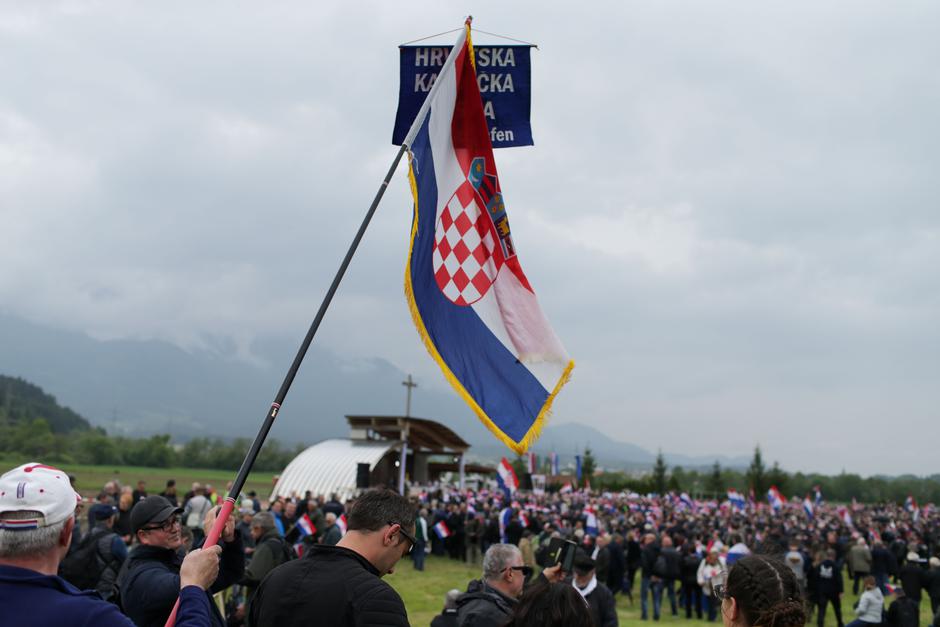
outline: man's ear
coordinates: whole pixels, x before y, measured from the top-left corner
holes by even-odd
[[[70,547],[72,535],[75,523],[75,518],[73,515],[65,524],[59,537],[59,547]]]

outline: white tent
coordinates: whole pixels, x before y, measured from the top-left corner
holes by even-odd
[[[400,442],[380,440],[330,439],[320,442],[306,449],[290,462],[281,475],[273,491],[272,499],[280,496],[289,497],[293,495],[303,496],[308,489],[314,496],[321,495],[328,497],[335,492],[342,501],[355,495],[357,463],[367,463],[371,472],[388,452],[400,448]]]

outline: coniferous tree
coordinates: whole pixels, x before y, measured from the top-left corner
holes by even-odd
[[[707,481],[707,490],[712,493],[718,498],[720,498],[725,488],[723,484],[721,469],[720,463],[716,460],[713,465]]]
[[[667,467],[661,450],[659,450],[653,470],[652,475],[652,485],[655,492],[661,495],[666,493],[667,485]]]
[[[753,458],[747,472],[747,479],[749,487],[753,489],[758,500],[762,498],[769,488],[767,481],[766,471],[763,463],[761,450],[759,445],[756,445]]]

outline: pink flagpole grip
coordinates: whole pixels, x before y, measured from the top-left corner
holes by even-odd
[[[234,499],[230,496],[225,499],[222,505],[218,515],[209,533],[206,538],[202,548],[206,548],[217,545],[226,522],[234,509]],[[173,627],[175,622],[180,603],[179,597],[176,602],[165,624],[165,627]]]

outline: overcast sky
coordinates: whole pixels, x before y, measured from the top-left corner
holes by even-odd
[[[936,473],[940,402],[940,5],[934,2],[679,3],[658,1],[589,4],[474,2],[475,27],[534,42],[532,121],[535,147],[498,150],[496,156],[520,260],[553,325],[577,364],[572,381],[557,400],[554,421],[582,421],[640,446],[689,454],[748,453],[756,443],[789,470]],[[247,360],[256,335],[301,338],[396,149],[390,143],[398,90],[398,44],[461,26],[467,7],[437,2],[381,3],[238,3],[0,2],[0,309],[34,321],[106,337],[162,338],[191,350],[234,338]],[[427,386],[447,387],[412,326],[401,287],[412,211],[403,167],[390,188],[316,341],[343,355],[386,358]],[[480,34],[476,43],[500,43]]]

